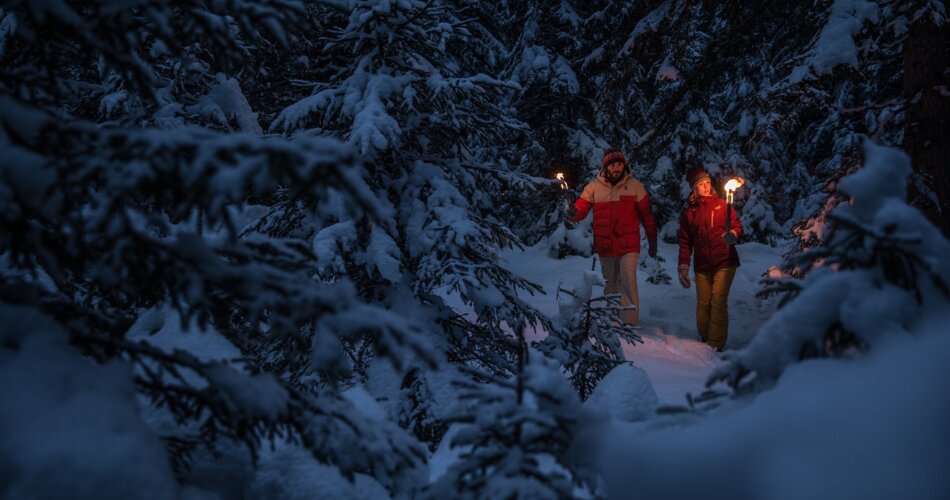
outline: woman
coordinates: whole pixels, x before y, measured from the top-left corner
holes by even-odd
[[[734,245],[742,235],[742,227],[737,214],[730,205],[727,210],[732,210],[730,227],[726,227],[727,203],[714,193],[709,174],[702,167],[695,166],[687,169],[686,178],[692,189],[687,205],[680,218],[678,237],[680,249],[679,256],[679,281],[684,288],[690,288],[689,261],[692,253],[697,296],[696,323],[700,338],[720,353],[726,344],[728,329],[728,313],[727,304],[729,291],[739,263],[739,257]]]

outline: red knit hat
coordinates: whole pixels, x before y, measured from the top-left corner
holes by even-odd
[[[709,174],[700,166],[694,166],[687,169],[685,177],[691,188],[695,188],[696,185],[701,181],[705,179],[707,180],[711,180]]]
[[[617,162],[622,162],[626,165],[626,160],[624,155],[620,149],[614,148],[608,148],[604,150],[604,155],[602,161],[602,168],[606,168],[609,164]]]

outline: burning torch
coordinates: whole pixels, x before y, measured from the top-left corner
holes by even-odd
[[[555,175],[556,180],[559,181],[559,184],[564,194],[565,210],[568,212],[569,216],[573,209],[573,202],[571,193],[568,188],[568,183],[566,182],[564,174],[558,171]]]
[[[731,216],[735,190],[742,186],[744,184],[744,180],[737,177],[727,181],[724,187],[726,194],[727,207],[726,216],[726,230],[731,231]]]
[[[572,201],[571,193],[568,189],[568,183],[566,182],[564,174],[560,172],[558,172],[554,175],[559,182],[561,188],[564,193],[566,204],[570,205]]]

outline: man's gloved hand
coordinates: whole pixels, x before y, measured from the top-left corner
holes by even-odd
[[[689,266],[679,266],[679,281],[683,288],[690,288],[689,270]]]
[[[656,258],[657,254],[657,242],[655,241],[651,241],[649,242],[649,246],[648,253],[649,257]]]
[[[736,244],[737,239],[736,235],[734,231],[730,230],[723,234],[722,238],[726,244],[731,246]]]
[[[566,217],[569,219],[571,219],[576,216],[576,215],[578,211],[576,207],[572,204],[571,204],[569,205],[568,205],[564,212]]]

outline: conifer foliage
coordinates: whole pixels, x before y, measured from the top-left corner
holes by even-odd
[[[350,219],[330,218],[310,222],[317,247],[329,250],[324,271],[352,277],[362,290],[372,290],[375,297],[363,296],[391,307],[397,297],[411,302],[413,308],[428,309],[441,338],[449,340],[449,358],[461,362],[474,362],[500,373],[511,370],[516,346],[504,329],[524,319],[537,323],[547,321],[523,301],[516,291],[535,293],[537,288],[497,264],[496,249],[517,244],[516,236],[493,215],[497,194],[507,191],[516,179],[484,155],[508,132],[522,126],[502,108],[505,95],[514,85],[480,73],[470,73],[464,62],[465,44],[478,42],[449,2],[351,2],[344,10],[327,12],[325,31],[313,34],[323,38],[322,52],[352,63],[312,86],[310,93],[282,110],[270,127],[273,132],[333,135],[352,145],[364,160],[365,178],[383,207],[384,216],[374,221],[371,230]],[[434,295],[440,289],[456,294],[476,310],[475,322],[442,307]],[[260,231],[273,235],[291,219],[297,220],[294,207],[282,206],[266,217],[271,221]],[[337,256],[355,254],[349,263]]]
[[[724,381],[739,393],[761,390],[771,386],[789,364],[812,357],[835,357],[859,355],[887,337],[899,335],[929,321],[944,321],[950,302],[950,266],[945,257],[950,250],[950,244],[920,212],[906,204],[907,180],[911,171],[908,157],[898,150],[878,145],[869,140],[864,143],[864,159],[862,169],[840,181],[840,189],[850,197],[850,203],[838,205],[829,215],[829,227],[822,245],[790,258],[785,265],[786,274],[796,270],[803,278],[772,278],[771,292],[783,293],[783,306],[765,324],[750,345],[713,373],[709,382]]]
[[[360,301],[350,281],[321,282],[313,279],[313,251],[296,240],[241,236],[238,222],[249,199],[274,197],[280,187],[288,199],[337,197],[340,206],[356,216],[379,217],[382,210],[369,188],[354,172],[359,160],[351,147],[331,138],[264,138],[252,133],[222,134],[210,129],[183,125],[186,120],[143,120],[144,127],[133,126],[139,117],[160,115],[169,80],[152,65],[151,52],[161,41],[166,49],[156,57],[183,65],[194,63],[181,43],[202,43],[221,65],[236,63],[246,54],[245,44],[262,43],[265,32],[279,43],[285,34],[283,26],[301,11],[299,4],[237,2],[221,13],[216,2],[193,2],[176,9],[165,3],[145,3],[128,12],[123,4],[75,5],[57,2],[23,5],[3,13],[20,23],[15,35],[5,39],[4,77],[0,99],[1,170],[0,225],[4,255],[3,301],[26,307],[7,311],[3,320],[17,322],[35,311],[59,325],[46,330],[65,335],[78,352],[102,363],[129,363],[136,389],[179,425],[162,435],[180,474],[199,444],[213,452],[222,438],[245,443],[254,457],[265,439],[281,438],[303,445],[317,460],[338,466],[342,473],[370,472],[390,489],[425,458],[422,448],[393,425],[372,425],[331,387],[318,390],[294,377],[300,365],[317,374],[336,362],[323,351],[356,331],[373,338],[398,366],[408,358],[431,364],[434,359],[413,321]],[[212,326],[248,356],[235,363],[205,360],[183,351],[167,350],[131,336],[132,327],[167,307],[175,311],[184,328]],[[136,105],[126,111],[124,128],[86,120],[81,100],[102,97],[103,86],[79,64],[95,60]],[[5,361],[30,355],[22,328],[13,330],[3,344]]]
[[[501,250],[547,240],[555,256],[590,255],[590,224],[564,224],[567,201],[598,171],[603,147],[621,147],[649,192],[660,223],[674,221],[685,195],[681,166],[698,161],[715,175],[741,175],[749,182],[738,200],[750,238],[767,242],[791,233],[809,250],[791,258],[769,291],[784,294],[783,306],[745,350],[729,356],[713,377],[740,393],[768,388],[790,364],[812,356],[853,356],[948,310],[947,241],[904,201],[908,190],[937,204],[937,196],[893,146],[901,143],[913,97],[900,95],[901,53],[909,25],[946,26],[943,5],[929,0],[793,2],[410,0],[104,0],[99,2],[10,0],[0,6],[0,325],[0,451],[0,497],[95,490],[101,497],[130,498],[146,488],[158,497],[182,496],[196,468],[239,448],[256,460],[287,449],[303,450],[338,476],[383,487],[394,496],[559,498],[603,495],[592,461],[600,419],[582,405],[601,379],[624,359],[622,342],[637,342],[636,331],[616,323],[617,299],[592,294],[602,277],[593,272],[561,293],[560,317],[548,318],[526,300],[542,289],[501,264]],[[375,401],[354,401],[355,386],[391,369],[394,390]],[[426,461],[450,445],[462,454],[433,484],[427,484]],[[670,282],[658,260],[643,273],[654,283]],[[548,336],[528,346],[523,334],[531,328]],[[455,393],[435,374],[458,376]],[[566,174],[570,191],[552,178],[556,169]],[[946,91],[928,84],[928,100]]]
[[[428,444],[430,451],[434,451],[441,441],[447,430],[447,426],[436,406],[436,401],[428,385],[424,372],[417,366],[407,371],[400,388],[402,396],[398,410],[398,422],[400,426],[407,429],[421,441]]]

